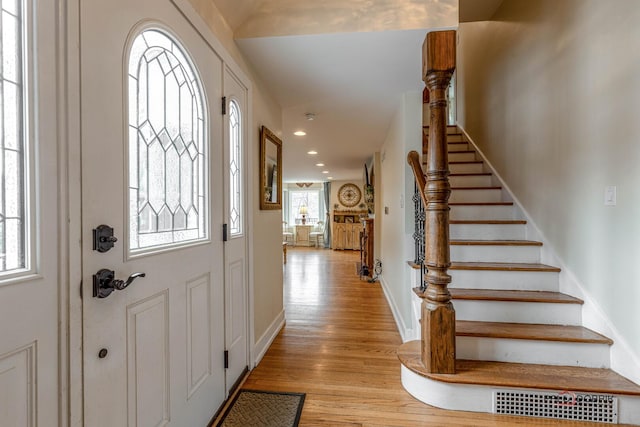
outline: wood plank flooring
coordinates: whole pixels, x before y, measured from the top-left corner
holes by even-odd
[[[300,248],[292,247],[288,251],[288,260],[284,267],[286,324],[260,363],[249,375],[242,387],[263,390],[303,392],[307,394],[301,419],[300,426],[394,426],[401,427],[424,426],[593,426],[599,424],[449,411],[430,407],[416,400],[403,389],[400,380],[400,364],[396,353],[401,341],[395,322],[379,283],[370,283],[359,280],[355,265],[359,258],[358,252]],[[407,283],[407,293],[412,292]]]

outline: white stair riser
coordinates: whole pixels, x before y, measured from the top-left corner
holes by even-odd
[[[487,187],[492,185],[492,175],[472,175],[470,176],[450,176],[449,180],[451,187]]]
[[[411,268],[411,272],[410,276],[411,280],[411,288],[420,287],[422,283],[422,274],[420,269]],[[414,296],[419,299],[421,299],[419,297],[412,292],[412,296]]]
[[[475,152],[451,152],[453,153],[448,153],[448,158],[449,162],[469,161],[473,161],[477,160]]]
[[[515,220],[515,209],[513,205],[454,205],[450,207],[450,220]]]
[[[582,306],[578,304],[544,303],[536,302],[493,301],[479,300],[464,300],[454,299],[453,303],[456,314],[456,320],[495,322],[539,324],[572,325],[577,326],[581,325]]]
[[[449,201],[451,203],[490,203],[502,201],[502,193],[501,189],[456,189],[452,189]]]
[[[540,246],[523,246],[489,245],[458,245],[452,244],[450,247],[450,257],[453,262],[496,262],[503,263],[507,262],[512,263],[538,263],[540,260]]]
[[[453,144],[448,144],[448,153],[450,153],[460,151],[468,151],[469,147],[468,143],[460,144],[462,143],[457,143]]]
[[[450,224],[450,239],[461,240],[524,240],[526,235],[525,224]]]
[[[401,370],[401,381],[405,389],[418,400],[429,405],[444,409],[476,412],[493,413],[493,391],[529,390],[525,389],[495,387],[464,384],[448,383],[430,379],[417,374],[402,365]],[[618,395],[618,422],[628,424],[640,424],[640,397],[632,396]],[[554,420],[545,421],[540,418],[532,418],[532,424],[538,423],[548,425]],[[558,393],[562,390],[530,390],[540,392]],[[579,390],[572,390],[579,393]]]
[[[558,273],[554,272],[507,271],[485,270],[450,270],[448,272],[452,278],[451,286],[459,288],[482,289],[509,290],[529,290],[552,291],[557,292],[559,287]]]
[[[540,364],[563,366],[574,366],[596,368],[610,368],[610,346],[605,344],[579,343],[513,339],[477,337],[467,337],[457,336],[456,341],[456,358],[461,359],[495,361],[502,362]]]
[[[484,173],[484,167],[483,163],[464,163],[460,164],[449,164],[450,173]]]

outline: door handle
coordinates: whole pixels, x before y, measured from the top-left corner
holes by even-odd
[[[119,279],[115,279],[115,272],[112,270],[106,269],[102,269],[93,275],[93,297],[102,298],[106,298],[115,290],[122,290],[128,287],[133,281],[139,277],[145,277],[147,273],[138,272],[131,275],[125,280]]]

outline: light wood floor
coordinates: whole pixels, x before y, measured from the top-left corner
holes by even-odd
[[[349,426],[504,426],[525,425],[596,426],[601,424],[570,422],[442,410],[428,406],[416,400],[403,389],[400,380],[400,364],[396,356],[396,350],[401,341],[395,322],[379,283],[369,283],[358,279],[355,265],[359,258],[359,252],[290,248],[284,269],[286,324],[258,366],[250,374],[242,388],[276,391],[305,392],[306,396],[300,426]],[[411,292],[407,283],[407,293]]]

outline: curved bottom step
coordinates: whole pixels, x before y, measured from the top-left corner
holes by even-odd
[[[502,392],[509,393],[515,391],[547,394],[558,401],[560,406],[565,407],[567,395],[607,395],[603,399],[614,397],[617,401],[616,414],[618,423],[640,424],[640,386],[607,369],[601,369],[494,362],[456,360],[457,374],[431,374],[425,371],[420,358],[420,341],[411,341],[400,346],[397,352],[402,365],[401,379],[404,388],[417,399],[427,404],[444,409],[492,413],[502,413],[495,408],[496,396]],[[602,421],[598,419],[584,419],[584,421]]]

